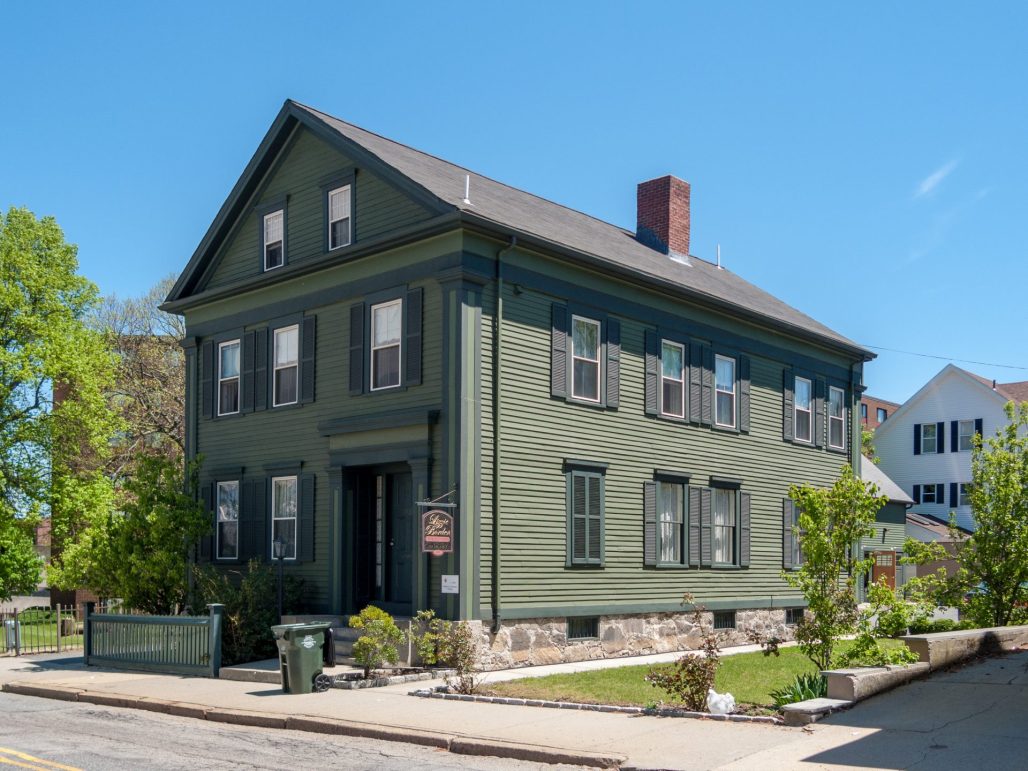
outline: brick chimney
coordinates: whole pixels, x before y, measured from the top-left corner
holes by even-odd
[[[684,259],[689,256],[690,236],[690,184],[673,176],[667,176],[640,183],[637,188],[637,226],[636,237],[641,243],[671,256]]]

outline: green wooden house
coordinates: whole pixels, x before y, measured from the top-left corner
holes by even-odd
[[[199,559],[234,567],[252,558],[270,560],[276,539],[285,551],[285,571],[306,579],[309,612],[343,617],[372,602],[402,617],[425,607],[480,628],[485,665],[539,663],[689,647],[696,638],[682,596],[691,594],[740,638],[755,625],[787,634],[801,599],[780,578],[794,550],[785,500],[790,483],[828,484],[860,451],[856,415],[863,365],[873,354],[725,269],[689,254],[689,185],[669,176],[638,185],[638,226],[634,233],[493,180],[288,100],[175,285],[164,308],[186,317],[188,453],[203,455],[202,490],[215,530],[198,548]]]

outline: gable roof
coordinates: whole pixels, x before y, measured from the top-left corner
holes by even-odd
[[[168,310],[177,310],[197,288],[198,279],[218,248],[220,234],[226,232],[234,213],[237,217],[261,176],[271,164],[263,157],[281,150],[285,135],[299,122],[374,172],[401,186],[439,214],[455,214],[460,222],[516,236],[527,245],[537,244],[567,257],[575,257],[602,269],[683,294],[693,300],[784,329],[801,338],[812,339],[866,361],[876,355],[728,270],[691,256],[686,265],[640,243],[630,231],[499,182],[301,104],[288,100],[168,298]],[[466,179],[470,178],[470,202],[464,201]]]
[[[888,497],[889,501],[906,504],[913,504],[914,502],[902,489],[875,464],[861,455],[860,468],[860,477],[863,481],[875,484],[878,488],[880,494]]]

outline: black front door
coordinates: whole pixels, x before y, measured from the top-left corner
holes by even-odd
[[[358,611],[370,603],[394,615],[412,615],[414,534],[414,508],[411,473],[405,470],[369,469],[355,475],[355,551],[354,610]]]

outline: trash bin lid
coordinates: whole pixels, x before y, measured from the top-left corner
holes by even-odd
[[[327,622],[307,622],[305,623],[297,623],[272,626],[272,631],[276,638],[282,638],[290,640],[312,634],[317,633],[323,633],[332,626]]]

